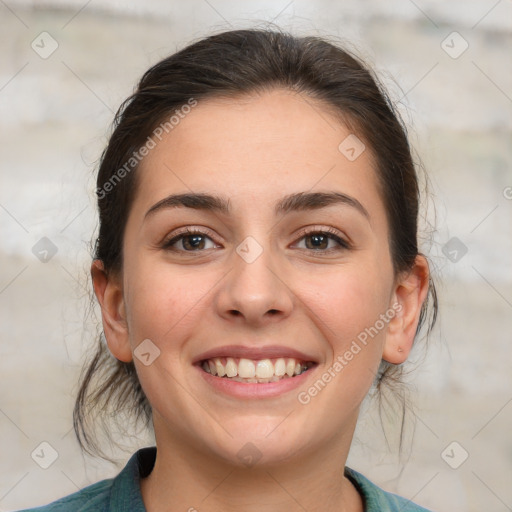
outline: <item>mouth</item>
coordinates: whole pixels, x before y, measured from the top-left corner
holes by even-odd
[[[234,344],[213,348],[197,356],[193,364],[205,384],[217,394],[233,397],[237,399],[269,399],[288,394],[299,387],[305,385],[320,363],[316,360],[314,355],[302,352],[294,348],[278,345],[251,346]]]
[[[212,376],[234,382],[249,384],[265,384],[278,382],[287,379],[293,379],[305,373],[315,366],[315,362],[292,357],[286,357],[258,359],[252,359],[240,357],[231,357],[216,357],[199,360],[198,365],[202,371]]]

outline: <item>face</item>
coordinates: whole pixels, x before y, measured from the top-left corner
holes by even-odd
[[[403,330],[397,325],[404,317],[401,288],[393,272],[388,240],[389,226],[368,147],[352,162],[337,148],[351,133],[318,102],[292,92],[277,90],[257,96],[202,101],[150,151],[137,171],[137,190],[124,235],[122,275],[108,283],[113,301],[103,304],[105,330],[111,351],[121,360],[134,360],[143,389],[152,406],[157,439],[188,447],[237,464],[252,449],[263,462],[272,463],[323,449],[344,436],[351,437],[359,407],[374,378],[384,353],[394,351]],[[201,193],[202,200],[175,196]]]

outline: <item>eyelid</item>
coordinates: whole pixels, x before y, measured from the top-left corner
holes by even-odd
[[[327,226],[322,226],[319,225],[315,226],[309,226],[301,229],[295,236],[298,238],[296,243],[306,236],[319,233],[330,235],[330,237],[336,241],[342,248],[346,249],[350,249],[353,245],[351,241],[348,237],[338,230],[334,228]],[[325,251],[318,251],[326,253],[330,251],[329,250]]]
[[[203,235],[209,238],[217,245],[219,245],[215,238],[215,236],[211,230],[205,227],[201,226],[187,226],[176,231],[175,231],[170,235],[166,235],[160,245],[164,248],[169,248],[172,244],[176,242],[182,237],[189,235]]]

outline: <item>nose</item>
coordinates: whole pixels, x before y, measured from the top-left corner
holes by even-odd
[[[283,269],[283,265],[279,265],[278,257],[268,248],[264,248],[249,237],[248,245],[241,244],[236,252],[234,251],[230,258],[231,270],[222,281],[216,300],[219,315],[228,320],[247,324],[254,327],[283,319],[290,315],[294,304],[294,295],[287,282]]]

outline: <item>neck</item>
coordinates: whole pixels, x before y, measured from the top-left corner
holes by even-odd
[[[239,466],[209,455],[204,451],[170,439],[159,439],[157,428],[157,456],[151,475],[141,480],[141,491],[147,512],[201,511],[228,512],[243,510],[247,512],[309,511],[314,512],[363,512],[363,506],[361,497],[350,481],[344,476],[343,472],[353,433],[339,438],[334,446],[332,441],[325,446],[301,450],[301,454],[283,463],[249,467]]]

